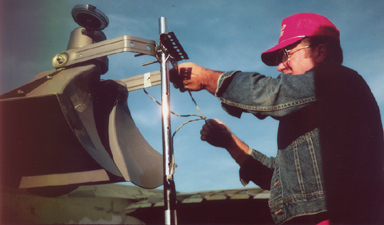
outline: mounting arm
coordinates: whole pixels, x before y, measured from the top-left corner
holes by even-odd
[[[112,39],[103,41],[85,46],[80,48],[74,49],[70,49],[54,56],[52,62],[53,67],[58,68],[56,69],[70,66],[75,64],[110,55],[118,53],[127,52],[134,52],[139,54],[144,55],[156,56],[156,42],[152,40],[149,40],[132,36],[126,35]]]

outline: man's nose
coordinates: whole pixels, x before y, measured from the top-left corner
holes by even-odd
[[[279,72],[283,72],[283,70],[287,68],[286,63],[282,62],[278,65],[277,69]]]

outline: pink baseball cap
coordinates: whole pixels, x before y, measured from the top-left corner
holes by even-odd
[[[325,17],[321,15],[312,13],[299,13],[286,18],[282,21],[281,30],[279,41],[277,45],[262,53],[261,58],[264,63],[269,66],[276,66],[280,63],[277,61],[279,50],[284,48],[306,37],[315,36],[328,36],[336,38],[339,38],[339,31],[334,24]]]

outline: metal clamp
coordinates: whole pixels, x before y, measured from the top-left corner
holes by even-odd
[[[55,68],[60,68],[70,66],[79,63],[102,57],[118,53],[127,52],[132,52],[139,53],[145,55],[156,56],[155,48],[156,46],[156,42],[152,40],[149,40],[132,36],[123,36],[112,39],[103,41],[76,49],[71,49],[58,54],[53,57],[52,64]]]
[[[173,61],[180,61],[185,59],[189,59],[188,55],[186,53],[173,32],[171,31],[172,32],[164,33],[160,34],[160,46],[164,47],[161,49],[167,54],[169,54]]]

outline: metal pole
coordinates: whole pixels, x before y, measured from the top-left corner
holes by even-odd
[[[170,92],[169,69],[169,63],[166,58],[166,53],[163,52],[161,55],[161,89],[162,113],[162,123],[163,145],[163,156],[164,178],[164,192],[165,214],[165,224],[173,225],[177,223],[175,206],[176,204],[176,200],[175,185],[173,181],[173,175],[172,171],[173,161],[173,153],[171,133],[170,114]],[[160,17],[159,22],[160,34],[167,33],[167,22],[165,17]]]

